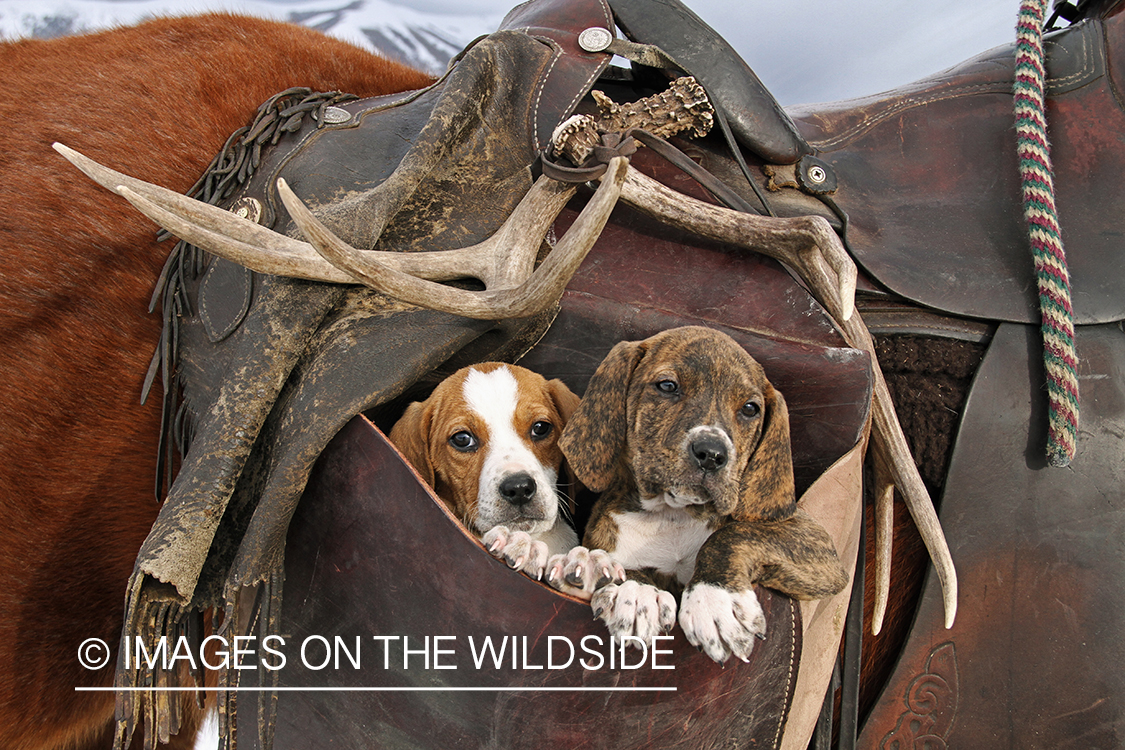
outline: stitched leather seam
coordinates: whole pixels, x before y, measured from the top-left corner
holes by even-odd
[[[536,152],[544,150],[545,146],[541,143],[539,135],[539,110],[541,98],[554,67],[565,51],[555,40],[542,36],[530,34],[531,27],[523,27],[515,30],[522,31],[532,37],[547,44],[556,50],[555,55],[545,74],[541,77],[537,90],[533,110],[532,121],[534,144]],[[601,64],[587,79],[566,108],[567,113],[571,113],[578,103],[592,85],[594,80],[600,75],[605,66]],[[611,13],[608,4],[602,0],[599,4],[603,12],[603,20],[607,28],[612,30],[614,26]]]
[[[198,297],[200,308],[200,318],[204,324],[209,340],[213,343],[217,343],[227,338],[241,323],[245,317],[249,305],[250,289],[252,281],[252,272],[240,273],[242,299],[246,302],[240,305],[240,312],[226,325],[221,329],[217,328],[209,312],[207,300],[209,296],[206,292],[208,279],[213,277],[216,266],[212,262],[200,286]]]
[[[909,98],[901,102],[845,132],[829,140],[823,141],[809,141],[824,150],[837,146],[849,140],[865,133],[892,116],[909,109],[949,99],[957,98],[966,94],[971,95],[995,93],[1010,93],[1010,84],[992,83],[988,84],[978,84],[956,88],[926,97],[914,98]]]
[[[864,134],[884,120],[907,109],[953,98],[966,94],[993,93],[1010,93],[1012,82],[993,82],[960,87],[925,97],[916,98],[911,97],[846,132],[826,141],[814,141],[818,146],[826,149],[836,147],[849,139]],[[1095,72],[1097,68],[1091,58],[1090,44],[1087,35],[1082,35],[1081,40],[1081,68],[1073,74],[1059,78],[1049,78],[1045,83],[1048,90],[1074,82],[1079,81]],[[1057,46],[1055,41],[1047,43]]]
[[[580,101],[586,94],[597,78],[608,65],[609,61],[608,58],[604,63],[597,66],[586,80],[568,105],[564,113],[564,118],[574,111]],[[615,26],[608,3],[604,0],[601,0],[599,4],[603,11],[603,21],[607,29],[613,34]]]
[[[209,339],[214,340],[214,336],[212,332],[214,329],[206,300],[207,294],[198,294],[200,309],[200,318],[204,324]],[[207,277],[210,276],[214,268],[214,264],[211,264],[200,286],[201,293],[206,287]]]
[[[546,72],[541,78],[537,87],[536,95],[532,115],[532,134],[536,151],[542,151],[543,147],[540,142],[538,124],[539,126],[539,109],[542,95],[546,87],[548,81],[557,62],[561,59],[563,53],[560,47],[554,41],[544,37],[534,36],[535,38],[548,44],[556,51]]]
[[[796,629],[797,615],[795,601],[789,598],[791,613],[791,621],[795,625],[790,640],[791,651],[789,661],[789,667],[785,690],[787,704],[779,714],[778,728],[775,734],[774,747],[776,748],[780,746],[783,729],[787,719],[787,715],[792,706],[792,700],[791,691],[793,687],[794,673],[794,666],[796,658]]]
[[[1053,84],[1064,84],[1073,80],[1077,81],[1093,72],[1093,68],[1090,59],[1090,52],[1087,38],[1084,34],[1081,38],[1081,55],[1082,63],[1080,69],[1071,75],[1060,78],[1048,78],[1045,82],[1045,87],[1050,89]],[[1053,41],[1048,41],[1045,46],[1058,48],[1058,44]]]

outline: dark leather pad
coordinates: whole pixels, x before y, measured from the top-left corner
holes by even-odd
[[[930,573],[915,624],[898,666],[864,728],[858,747],[920,747],[1042,749],[1119,747],[1125,702],[1125,627],[1123,623],[1125,564],[1125,335],[1117,325],[1079,328],[1077,339],[1083,409],[1077,456],[1068,469],[1044,468],[1043,451],[1047,421],[1038,330],[1030,326],[1004,325],[998,330],[970,393],[948,474],[940,516],[960,579],[960,605],[953,629],[943,629],[940,586]]]

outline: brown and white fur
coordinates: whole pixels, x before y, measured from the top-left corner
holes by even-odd
[[[761,366],[728,335],[708,328],[686,327],[663,332],[644,341],[619,343],[600,365],[559,443],[579,481],[602,494],[594,507],[583,539],[586,549],[602,548],[627,570],[628,581],[599,587],[590,603],[615,636],[631,635],[646,639],[670,629],[676,621],[676,593],[681,592],[678,620],[688,640],[720,663],[733,655],[745,660],[767,626],[753,586],[764,585],[800,599],[822,598],[840,591],[848,580],[828,533],[796,506],[787,410],[783,397],[768,381]]]
[[[579,400],[561,380],[548,380],[526,368],[495,362],[465,367],[444,380],[425,401],[412,403],[390,432],[389,437],[452,512],[482,539],[489,551],[505,560],[514,568],[542,580],[550,556],[566,552],[577,544],[577,535],[565,518],[556,486],[563,459],[557,440]]]

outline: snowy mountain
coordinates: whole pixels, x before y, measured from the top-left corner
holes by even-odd
[[[503,15],[472,15],[428,14],[380,0],[313,0],[306,2],[281,2],[266,0],[36,0],[32,2],[0,2],[0,37],[7,39],[28,37],[47,38],[92,31],[111,26],[132,24],[156,16],[184,15],[219,10],[242,13],[305,25],[433,73],[443,72],[449,59],[477,36],[492,32],[499,24]]]

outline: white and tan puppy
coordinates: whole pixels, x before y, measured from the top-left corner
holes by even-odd
[[[577,544],[577,536],[567,519],[571,510],[556,489],[563,457],[556,441],[580,400],[562,381],[547,379],[522,367],[494,362],[465,367],[444,380],[425,401],[412,403],[388,436],[454,514],[478,535],[492,554],[505,560],[514,568],[542,580],[550,556],[568,551]]]

